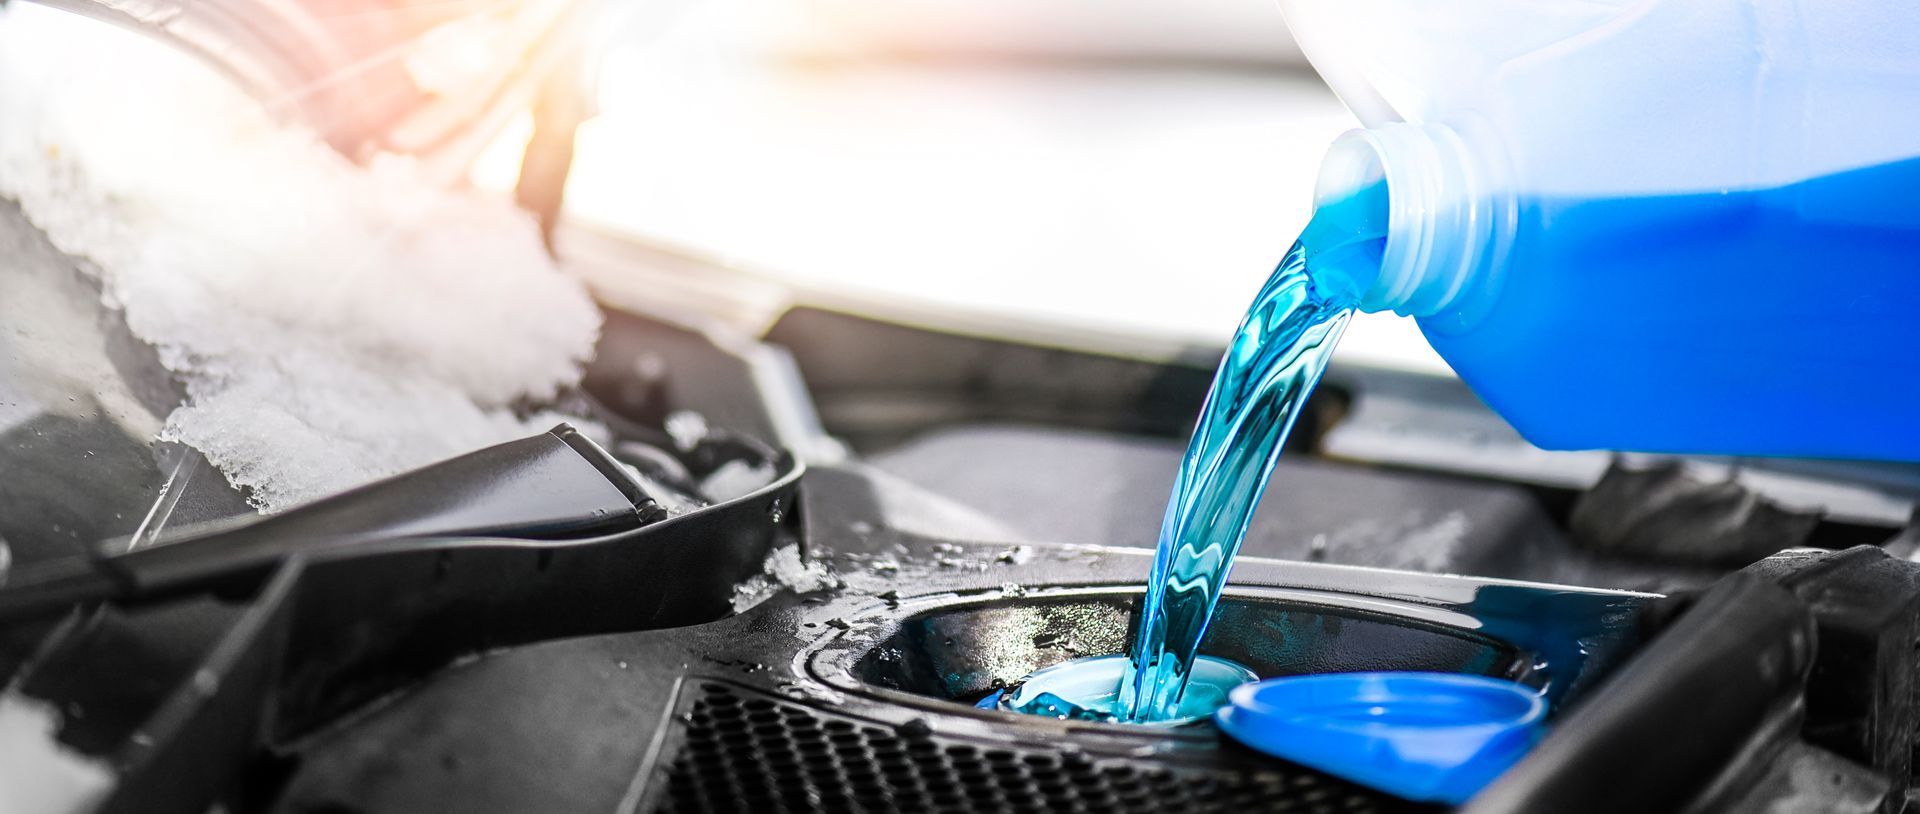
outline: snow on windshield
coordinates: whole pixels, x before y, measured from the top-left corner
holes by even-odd
[[[545,254],[532,221],[503,200],[449,192],[426,181],[421,166],[387,155],[359,167],[321,144],[312,133],[272,121],[261,106],[203,64],[152,40],[67,13],[18,3],[0,10],[0,187],[61,250],[90,264],[108,300],[184,384],[188,397],[167,419],[160,436],[196,447],[261,509],[271,511],[547,427],[552,417],[517,418],[512,405],[537,404],[576,382],[599,331],[599,312],[580,283],[558,271]]]

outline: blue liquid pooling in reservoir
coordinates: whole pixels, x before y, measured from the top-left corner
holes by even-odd
[[[1038,670],[1020,682],[981,702],[983,706],[1066,720],[1109,722],[1117,720],[1115,713],[1122,675],[1131,668],[1128,656],[1116,654],[1078,659]],[[1173,714],[1154,723],[1171,726],[1205,720],[1228,701],[1228,694],[1236,687],[1259,678],[1243,666],[1219,658],[1203,656],[1195,660],[1190,681],[1180,706]]]
[[[1198,647],[1274,461],[1302,406],[1319,380],[1364,286],[1378,271],[1385,240],[1385,188],[1378,185],[1341,202],[1323,206],[1255,298],[1224,355],[1179,470],[1163,523],[1131,659],[1116,693],[1070,700],[1051,693],[1015,710],[1054,717],[1146,723],[1192,715],[1184,696]],[[1343,273],[1319,277],[1314,269],[1337,266]]]

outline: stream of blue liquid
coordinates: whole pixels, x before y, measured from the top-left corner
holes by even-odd
[[[1318,382],[1358,300],[1352,292],[1327,290],[1316,284],[1309,263],[1318,258],[1304,238],[1293,247],[1257,297],[1224,356],[1177,476],[1164,519],[1131,654],[1132,665],[1122,684],[1114,717],[1142,723],[1174,716],[1181,703],[1191,666],[1272,467],[1306,400]],[[1329,257],[1366,258],[1378,268],[1378,248],[1363,245],[1332,252]]]
[[[1179,717],[1187,681],[1200,643],[1275,460],[1310,393],[1318,383],[1361,293],[1352,288],[1377,276],[1385,241],[1385,188],[1376,186],[1338,203],[1322,206],[1255,298],[1222,359],[1176,479],[1159,534],[1157,550],[1128,667],[1117,695],[1100,710],[1069,705],[1063,713],[1058,696],[1049,696],[1050,709],[1022,710],[1057,717],[1142,723]],[[1316,275],[1314,269],[1338,266],[1344,273]]]

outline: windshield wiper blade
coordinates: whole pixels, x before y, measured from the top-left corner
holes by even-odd
[[[237,581],[253,582],[290,557],[342,559],[364,556],[429,539],[489,545],[508,539],[526,544],[597,537],[636,529],[666,519],[668,513],[618,461],[571,426],[563,423],[546,433],[493,446],[265,517],[213,522],[177,529],[149,545],[127,551],[126,539],[106,540],[89,548],[90,556],[54,560],[15,569],[0,591],[0,622],[61,612],[75,603],[168,596]]]

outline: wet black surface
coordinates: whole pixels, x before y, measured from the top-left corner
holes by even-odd
[[[1038,664],[1069,656],[1062,643],[1084,632],[1087,648],[1116,647],[1126,605],[1148,564],[1139,553],[1081,547],[959,543],[898,531],[884,514],[856,512],[834,531],[809,523],[813,554],[832,563],[846,584],[836,591],[804,596],[780,594],[738,617],[685,630],[596,636],[521,648],[455,667],[404,698],[302,744],[303,765],[278,810],[292,812],[343,806],[357,811],[610,810],[625,804],[668,811],[693,796],[711,802],[714,782],[686,776],[682,749],[704,737],[691,708],[715,681],[744,698],[774,698],[783,710],[892,732],[911,728],[947,747],[1077,756],[1096,774],[1116,767],[1206,775],[1227,771],[1253,778],[1304,771],[1224,747],[1209,727],[1170,735],[1128,727],[1050,721],[972,709],[953,696],[1018,678]],[[1565,687],[1581,672],[1597,672],[1631,640],[1638,596],[1527,588],[1530,604],[1504,598],[1516,589],[1472,580],[1254,560],[1244,564],[1232,622],[1218,640],[1275,672],[1396,664],[1508,674],[1541,684],[1551,680],[1532,657],[1557,640],[1586,647],[1592,660],[1553,666]],[[810,480],[801,512],[817,519],[824,504],[871,505],[857,476]],[[1514,633],[1537,632],[1539,642],[1491,641],[1473,628],[1502,624]],[[523,777],[550,771],[557,762],[566,762],[568,783],[530,788]],[[1543,625],[1558,613],[1581,630]],[[842,810],[820,802],[810,808],[788,799],[799,810]],[[968,810],[999,810],[999,797]],[[1272,644],[1280,633],[1294,637],[1290,647]],[[793,783],[819,783],[804,771]],[[756,740],[741,750],[772,749]],[[1479,619],[1482,608],[1502,617]]]

